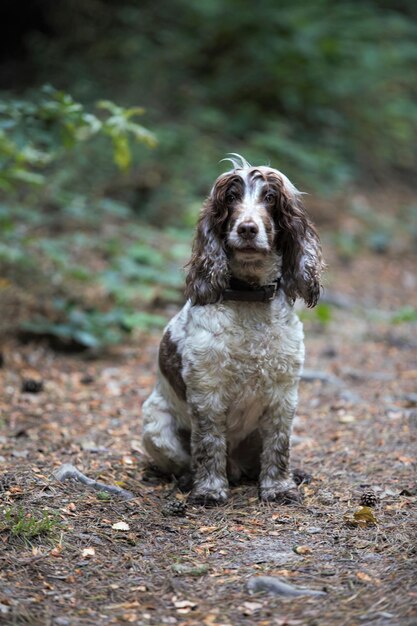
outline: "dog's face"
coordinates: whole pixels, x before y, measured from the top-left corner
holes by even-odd
[[[227,217],[225,223],[225,239],[228,250],[231,255],[244,262],[258,259],[273,252],[279,252],[280,212],[279,210],[282,200],[296,194],[296,190],[287,178],[272,168],[260,167],[245,169],[238,173],[226,173],[217,180],[212,193],[223,206],[227,207]]]
[[[187,282],[187,294],[194,303],[206,304],[219,298],[221,292],[227,285],[233,270],[240,265],[246,268],[260,265],[273,255],[279,262],[284,290],[290,298],[302,297],[309,306],[314,306],[318,299],[320,288],[319,280],[322,267],[321,251],[318,236],[300,200],[300,194],[286,176],[277,170],[264,166],[252,167],[243,161],[243,165],[221,175],[216,181],[201,214],[197,230]]]
[[[243,176],[231,176],[227,189],[225,199],[228,210],[228,218],[226,224],[226,243],[231,255],[243,260],[247,261],[269,253],[273,251],[276,231],[273,213],[273,209],[275,202],[275,193],[257,170],[251,170]]]

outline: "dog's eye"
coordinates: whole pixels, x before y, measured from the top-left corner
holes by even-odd
[[[276,194],[272,192],[268,192],[265,197],[265,202],[268,204],[272,204],[274,203],[276,198]]]
[[[232,192],[228,192],[226,195],[226,202],[229,204],[233,203],[236,199],[236,195]]]

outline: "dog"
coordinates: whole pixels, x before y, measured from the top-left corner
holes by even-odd
[[[298,385],[304,359],[303,327],[293,308],[296,298],[302,298],[309,308],[315,306],[320,294],[323,263],[319,237],[301,202],[301,194],[282,172],[267,166],[252,167],[244,158],[232,153],[229,159],[234,167],[217,178],[199,217],[186,279],[187,303],[167,325],[159,349],[159,364],[156,387],[143,405],[143,443],[145,450],[160,471],[179,477],[191,473],[193,487],[190,496],[193,502],[210,505],[223,503],[228,499],[229,481],[235,483],[245,477],[259,479],[259,496],[262,501],[297,502],[301,498],[289,469],[291,424],[297,407]]]

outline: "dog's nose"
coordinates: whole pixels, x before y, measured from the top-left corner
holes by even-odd
[[[252,221],[245,221],[238,225],[237,232],[239,236],[245,239],[254,239],[258,233],[259,229],[256,223]]]

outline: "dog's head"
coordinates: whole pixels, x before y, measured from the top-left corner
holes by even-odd
[[[251,276],[250,268],[261,267],[272,257],[276,259],[281,270],[281,284],[287,296],[293,301],[299,296],[311,307],[316,305],[320,292],[320,277],[323,266],[320,242],[315,228],[308,216],[301,201],[301,194],[283,173],[266,166],[253,167],[236,154],[237,159],[232,159],[233,169],[223,174],[217,179],[201,212],[194,241],[186,284],[186,294],[194,304],[205,304],[217,301],[228,284],[233,267],[244,267]]]

